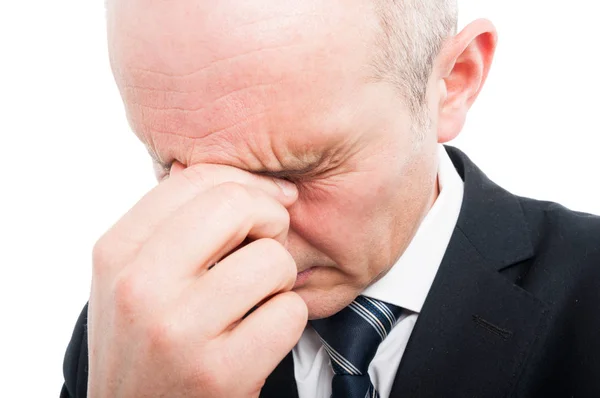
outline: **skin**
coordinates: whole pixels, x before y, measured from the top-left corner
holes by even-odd
[[[90,312],[90,396],[158,396],[162,390],[172,396],[257,396],[264,380],[297,341],[308,319],[329,316],[347,305],[367,286],[383,276],[402,254],[437,196],[437,144],[451,140],[461,131],[467,112],[484,84],[496,45],[496,32],[489,21],[476,21],[446,42],[435,63],[428,85],[426,110],[431,123],[420,139],[400,93],[392,85],[371,80],[367,66],[376,36],[377,19],[368,0],[283,2],[274,0],[235,2],[113,0],[108,3],[108,33],[111,64],[133,130],[157,159],[160,183],[96,244]],[[257,304],[262,304],[249,317],[243,316]]]

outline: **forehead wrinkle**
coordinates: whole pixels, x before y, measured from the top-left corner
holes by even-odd
[[[249,88],[224,96],[222,100],[218,101],[207,108],[194,111],[172,108],[166,109],[137,105],[132,100],[128,105],[130,118],[135,126],[147,134],[161,134],[193,138],[200,138],[214,135],[218,136],[222,134],[234,133],[238,131],[253,130],[251,126],[260,122],[274,105],[267,103],[267,97],[273,97],[273,91],[268,84],[257,87]]]
[[[188,86],[196,86],[204,89],[190,91],[190,95],[170,92],[170,86],[159,90],[154,88],[138,87],[131,84],[122,89],[122,94],[133,118],[137,119],[141,124],[150,126],[156,130],[192,136],[203,136],[215,131],[223,130],[233,126],[231,118],[240,119],[257,115],[268,110],[266,104],[276,102],[279,106],[290,100],[290,90],[295,90],[297,77],[286,74],[285,68],[275,68],[281,71],[277,74],[265,75],[257,66],[256,71],[232,72],[224,71],[202,81],[189,82]]]
[[[274,71],[258,66],[265,63],[257,58],[255,67],[251,64],[242,65],[228,69],[216,71],[202,79],[185,79],[185,83],[179,83],[175,85],[164,82],[160,88],[155,83],[154,87],[140,86],[134,82],[122,84],[121,93],[126,104],[130,106],[139,106],[160,112],[165,111],[197,112],[207,111],[209,115],[215,113],[212,108],[220,108],[222,104],[251,103],[255,104],[265,102],[284,91],[278,87],[284,85],[292,78],[284,68],[270,68]],[[182,90],[173,86],[199,87],[195,90]]]
[[[272,46],[259,46],[241,53],[237,53],[227,56],[208,61],[205,65],[196,68],[191,72],[178,73],[174,72],[170,73],[146,68],[139,66],[127,65],[128,69],[138,76],[139,82],[134,83],[136,86],[153,88],[150,82],[155,81],[157,77],[162,78],[166,78],[172,80],[180,80],[194,78],[201,74],[209,72],[212,68],[216,68],[223,64],[227,64],[237,62],[247,57],[265,55],[261,53],[279,51],[296,47],[306,46],[306,43],[292,43],[290,44],[283,44]]]
[[[175,132],[166,130],[160,130],[156,128],[150,128],[146,127],[144,137],[148,137],[147,141],[156,148],[159,153],[164,154],[161,159],[170,158],[181,160],[185,160],[185,164],[190,165],[205,157],[208,149],[216,147],[219,151],[210,151],[214,154],[226,154],[236,147],[224,144],[229,143],[233,145],[234,139],[223,139],[223,137],[230,137],[241,136],[241,126],[247,124],[253,123],[252,119],[245,119],[230,128],[218,131],[202,136],[190,136]],[[234,154],[229,153],[230,157]],[[225,149],[231,149],[227,152]]]
[[[204,110],[211,105],[215,105],[221,102],[227,102],[231,97],[247,95],[251,95],[250,91],[264,92],[276,85],[284,83],[286,79],[280,79],[262,83],[246,82],[239,84],[240,80],[235,80],[240,87],[235,86],[229,91],[222,93],[214,98],[209,97],[205,99],[198,96],[193,96],[189,94],[216,92],[209,88],[205,90],[192,91],[185,93],[178,91],[173,92],[169,90],[139,87],[131,85],[124,86],[122,92],[123,97],[129,104],[151,109],[155,111],[167,111],[171,110],[189,112],[199,112]]]
[[[169,164],[176,160],[188,167],[198,164],[221,164],[240,168],[244,169],[244,163],[240,161],[236,155],[236,148],[232,143],[224,140],[217,141],[204,138],[195,138],[176,136],[173,142],[173,136],[164,135],[160,135],[150,143],[147,144],[151,153],[155,154],[157,159],[163,164]]]
[[[191,134],[185,129],[191,125],[185,121],[192,119],[194,111],[189,111],[182,109],[171,109],[149,108],[155,113],[161,113],[156,117],[150,118],[146,117],[144,121],[145,130],[157,133],[192,138],[199,138],[222,133],[239,128],[241,124],[249,123],[265,114],[268,109],[260,109],[254,112],[248,114],[244,114],[242,120],[236,120],[225,125],[219,125],[212,130],[207,129],[203,130],[195,129],[199,125],[192,123],[191,127],[195,127],[191,131],[196,132],[195,134]],[[149,112],[140,112],[146,116]],[[201,134],[196,133],[201,132]]]

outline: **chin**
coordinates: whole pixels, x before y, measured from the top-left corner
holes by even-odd
[[[344,308],[356,297],[357,293],[349,291],[347,286],[337,286],[330,290],[322,288],[312,287],[309,285],[293,289],[306,303],[308,310],[308,320],[326,318],[335,314]]]
[[[304,299],[308,309],[308,319],[311,320],[317,319],[326,318],[333,315],[341,310],[345,305],[337,306],[332,306],[322,294],[318,297],[314,297],[316,296],[310,292],[304,290],[296,292]]]

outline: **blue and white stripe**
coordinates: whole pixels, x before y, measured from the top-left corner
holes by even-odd
[[[384,325],[382,323],[376,316],[361,304],[354,300],[348,307],[360,316],[374,328],[381,338],[382,341],[387,335],[387,332]]]
[[[324,340],[321,337],[321,341],[325,349],[328,353],[331,360],[346,372],[351,375],[363,375],[354,365],[341,355]]]
[[[381,313],[385,316],[388,321],[390,325],[390,330],[396,324],[397,320],[395,316],[388,307],[384,305],[380,302],[374,300],[368,297],[364,296],[362,296],[362,298],[381,311]]]
[[[332,398],[381,398],[368,377],[368,370],[369,364],[375,355],[379,344],[385,339],[397,322],[402,312],[402,308],[365,296],[359,296],[351,303],[338,313],[328,318],[310,321],[321,340],[324,348],[328,354],[334,373],[334,380],[332,394]]]

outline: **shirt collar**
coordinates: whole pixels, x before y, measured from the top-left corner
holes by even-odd
[[[362,294],[409,310],[419,314],[421,310],[442,260],[457,222],[463,200],[464,184],[443,146],[439,144],[438,155],[439,159],[438,178],[440,193],[434,204],[424,219],[408,247],[399,259],[384,277],[365,289]]]

